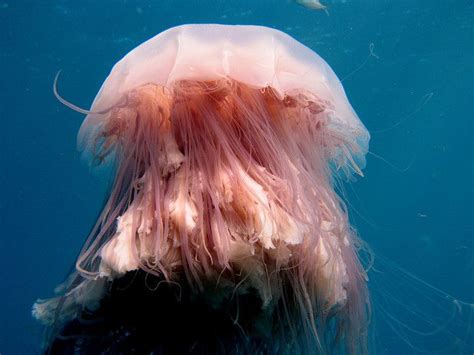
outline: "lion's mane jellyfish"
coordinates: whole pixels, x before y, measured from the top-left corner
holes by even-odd
[[[369,306],[365,273],[358,258],[359,242],[350,226],[344,205],[333,188],[336,176],[361,172],[368,147],[369,134],[353,110],[336,75],[316,53],[280,31],[258,26],[186,25],[167,30],[137,47],[116,64],[100,90],[80,130],[80,145],[97,165],[109,161],[115,166],[115,179],[107,201],[77,260],[75,271],[61,289],[59,297],[35,303],[33,314],[45,323],[55,325],[57,342],[70,336],[73,322],[90,326],[84,319],[96,313],[111,318],[123,313],[135,318],[139,308],[149,317],[146,331],[151,334],[141,345],[156,342],[146,350],[171,349],[169,338],[180,339],[181,346],[188,340],[187,351],[235,353],[278,353],[353,352],[365,351]],[[124,301],[108,312],[104,311],[114,298]],[[176,296],[175,304],[168,298],[159,296],[164,289]],[[82,329],[74,334],[84,341],[91,339]],[[119,344],[132,330],[113,338]],[[217,323],[211,332],[202,331]]]

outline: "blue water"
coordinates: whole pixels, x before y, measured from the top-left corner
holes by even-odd
[[[320,54],[342,79],[351,103],[373,135],[364,177],[345,185],[351,218],[361,237],[373,247],[375,254],[386,257],[447,294],[428,288],[388,262],[375,263],[382,271],[374,274],[369,282],[375,298],[387,301],[396,321],[375,309],[376,354],[418,354],[416,344],[429,353],[471,354],[474,350],[468,306],[457,301],[474,302],[474,148],[473,144],[474,88],[474,2],[467,0],[328,0],[328,13],[308,10],[288,0],[228,1],[193,0],[103,1],[40,1],[0,0],[0,185],[3,191],[0,205],[0,354],[29,354],[38,352],[41,329],[31,316],[31,306],[36,298],[51,296],[53,288],[62,280],[71,266],[103,202],[108,178],[104,174],[92,173],[81,160],[74,141],[83,117],[58,103],[52,92],[52,83],[57,70],[63,70],[60,86],[61,94],[81,107],[88,107],[113,64],[138,44],[168,27],[185,23],[259,24],[274,27],[287,32]],[[426,326],[411,313],[398,310],[402,302],[412,312],[425,305],[425,321],[447,326],[448,331],[432,335],[400,334],[399,323]],[[454,322],[446,323],[435,304],[450,312],[456,304],[463,313],[454,315]]]

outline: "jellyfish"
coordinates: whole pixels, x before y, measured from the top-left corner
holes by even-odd
[[[147,323],[140,331],[151,334],[140,345],[147,344],[146,352],[173,353],[171,340],[189,346],[181,351],[200,353],[326,353],[338,351],[352,353],[365,352],[370,308],[366,274],[358,256],[362,245],[349,221],[347,210],[334,185],[340,178],[362,174],[370,136],[352,108],[335,73],[320,56],[285,33],[267,27],[204,24],[179,26],[166,30],[135,48],[116,64],[102,86],[89,111],[82,110],[60,98],[65,104],[86,114],[78,139],[80,147],[94,165],[112,165],[115,177],[108,198],[77,259],[74,271],[59,289],[57,297],[35,302],[33,315],[55,330],[50,345],[71,338],[72,328],[91,326],[92,320],[122,317],[108,349],[124,351],[125,338],[135,331],[129,321],[141,312],[140,321]],[[92,338],[82,331],[74,333],[84,342]]]

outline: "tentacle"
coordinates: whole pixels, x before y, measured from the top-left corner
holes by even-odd
[[[59,70],[56,75],[54,81],[53,88],[53,92],[56,98],[64,105],[75,111],[85,115],[93,114],[97,114],[99,115],[108,113],[113,107],[111,107],[101,111],[97,111],[87,110],[80,107],[68,101],[61,96],[60,95],[57,90],[57,84],[59,76],[61,72],[61,70]]]

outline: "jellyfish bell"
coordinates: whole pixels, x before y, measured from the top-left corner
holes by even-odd
[[[364,351],[369,307],[365,273],[358,259],[359,242],[349,223],[343,203],[334,190],[334,178],[338,171],[361,174],[368,146],[369,134],[352,108],[336,75],[321,57],[291,37],[274,29],[256,26],[184,25],[163,32],[134,49],[115,65],[99,91],[79,133],[79,145],[99,164],[113,157],[116,171],[113,187],[107,202],[77,260],[76,270],[58,298],[36,302],[33,314],[46,323],[57,322],[63,324],[79,316],[82,311],[98,309],[113,283],[138,270],[167,282],[189,287],[191,293],[205,295],[208,303],[252,294],[258,299],[259,309],[244,332],[265,338],[263,329],[257,323],[270,324],[272,351],[293,348],[301,352],[330,351],[332,345],[350,352]],[[226,308],[218,301],[213,308]]]

